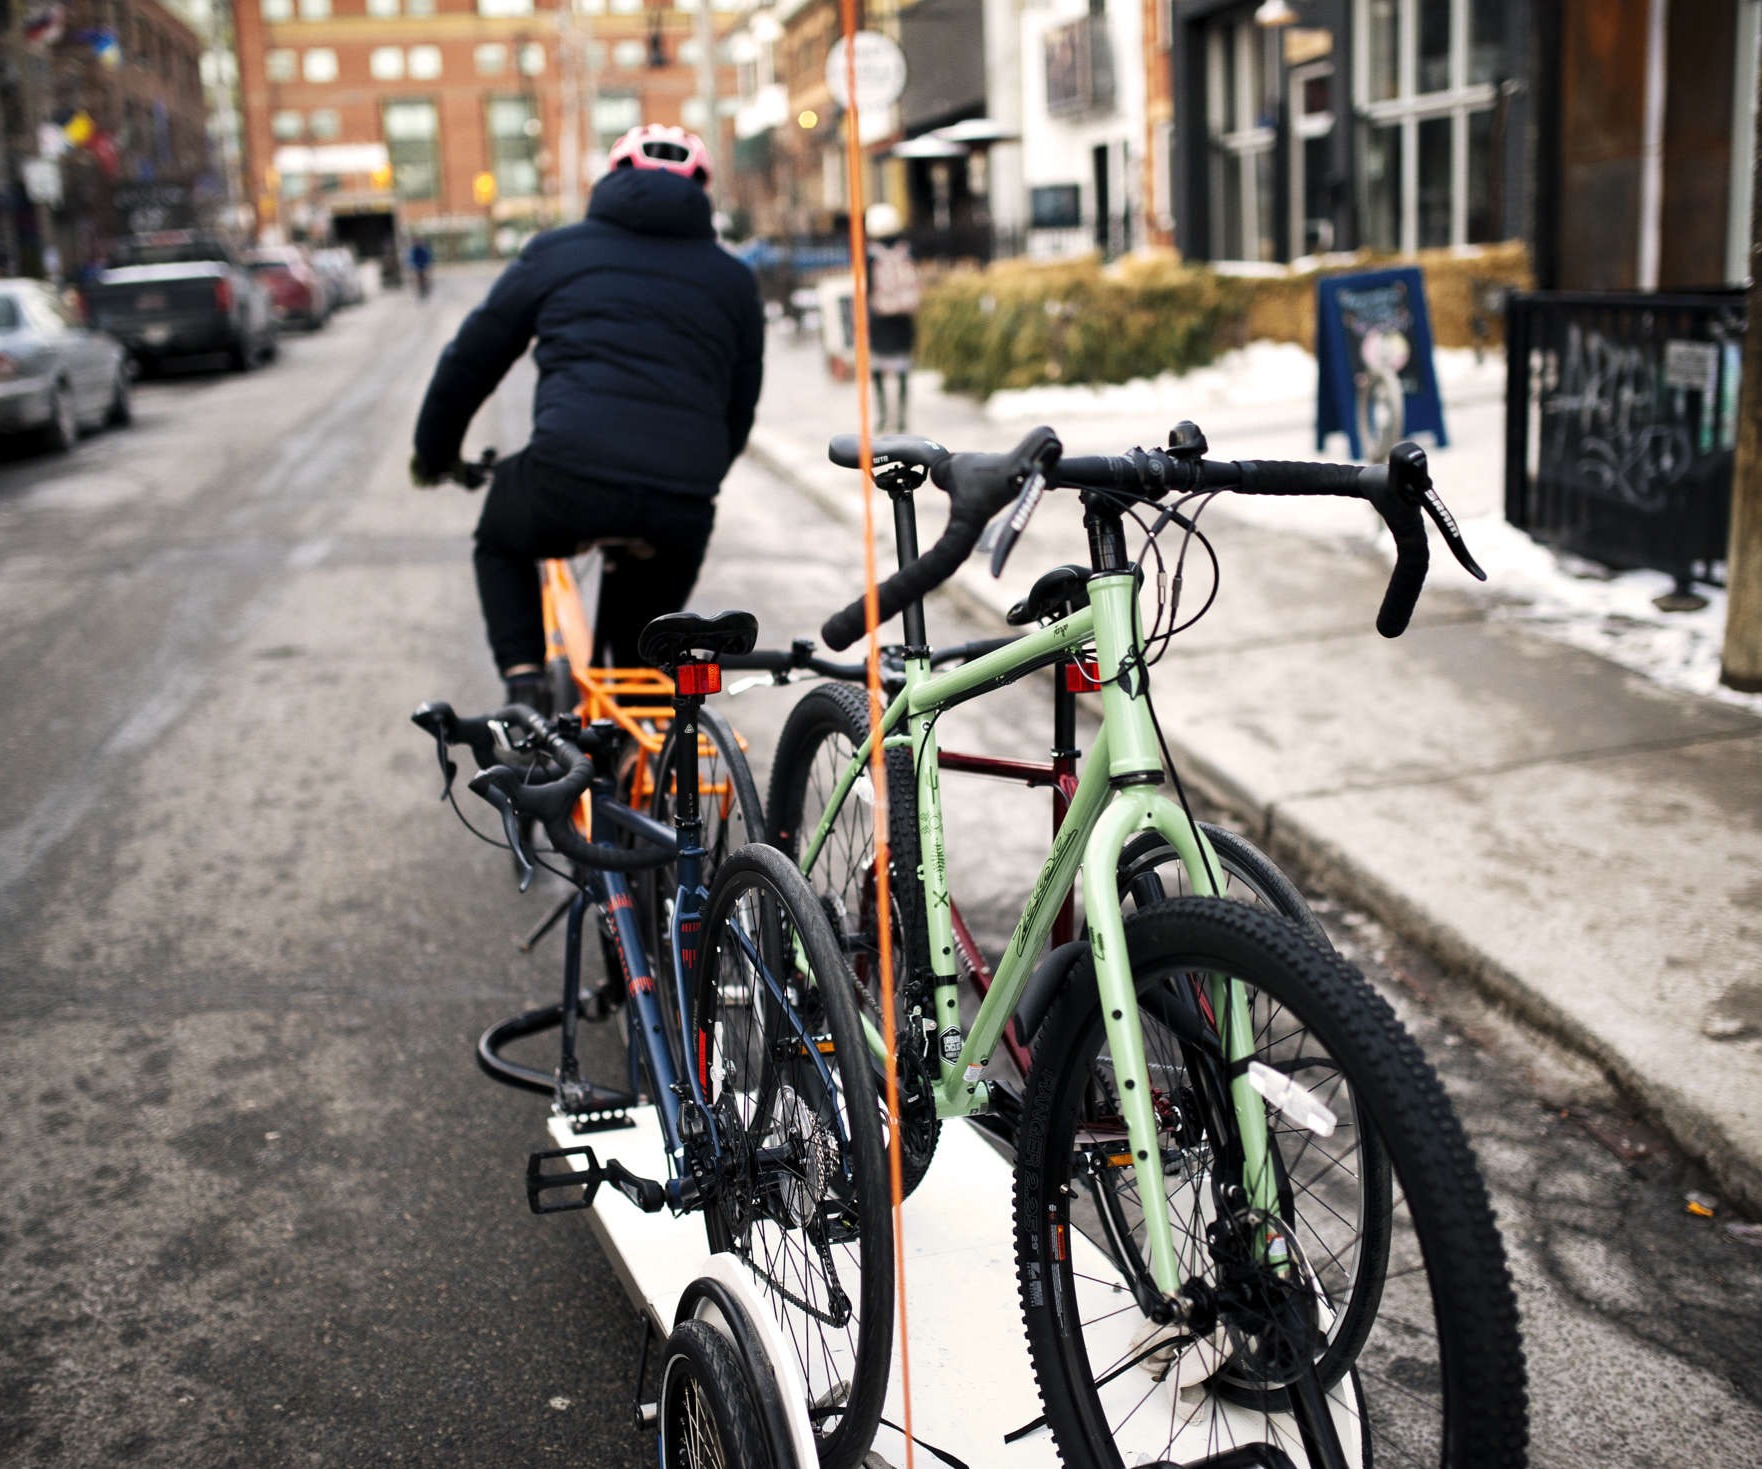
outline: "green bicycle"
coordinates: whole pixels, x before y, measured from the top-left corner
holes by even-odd
[[[898,499],[930,478],[952,498],[946,533],[881,586],[881,618],[906,612],[905,678],[881,720],[885,749],[909,752],[915,864],[898,876],[907,949],[900,1050],[923,1074],[902,1092],[902,1131],[921,1148],[944,1119],[979,1115],[993,1103],[985,1071],[1011,1017],[1023,1008],[1041,1017],[1017,1134],[1015,1226],[1019,1291],[1045,1416],[1021,1432],[1048,1427],[1067,1463],[1233,1469],[1413,1462],[1481,1469],[1525,1462],[1525,1375],[1511,1281],[1483,1181],[1435,1073],[1365,978],[1288,917],[1221,898],[1220,854],[1181,799],[1164,795],[1166,749],[1148,693],[1154,642],[1141,623],[1139,570],[1127,553],[1125,517],[1155,509],[1149,544],[1170,524],[1195,529],[1182,507],[1219,491],[1365,498],[1393,531],[1398,558],[1377,622],[1385,637],[1404,631],[1426,577],[1428,513],[1465,569],[1482,576],[1430,482],[1423,450],[1403,443],[1381,467],[1209,461],[1198,429],[1182,424],[1167,451],[1068,459],[1051,429],[1038,429],[1007,455],[956,454],[929,440],[895,435],[874,442],[874,479]],[[936,720],[942,712],[1056,662],[1092,658],[1104,716],[1054,842],[977,1014],[962,1024],[938,772]],[[923,634],[922,598],[957,571],[1001,510],[991,567],[997,573],[1046,492],[1056,486],[1081,490],[1092,565],[1085,584],[1042,628],[957,668],[934,672]],[[1151,833],[1176,853],[1192,895],[1123,911],[1121,854]],[[815,891],[846,801],[868,800],[869,734],[844,768],[814,829],[788,834]],[[1041,952],[1079,872],[1089,943]],[[861,636],[860,600],[827,621],[822,638],[837,651]],[[857,468],[855,436],[839,436],[830,457]],[[880,1032],[865,1015],[868,1045],[881,1058]]]

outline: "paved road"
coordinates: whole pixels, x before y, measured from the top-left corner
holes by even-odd
[[[0,893],[0,1463],[238,1465],[652,1463],[652,1450],[628,1428],[634,1317],[580,1221],[527,1215],[518,1172],[540,1135],[542,1102],[493,1088],[472,1069],[467,1048],[487,1021],[550,996],[551,974],[503,942],[542,902],[514,897],[502,856],[468,839],[436,802],[431,753],[403,720],[419,698],[441,693],[468,707],[495,696],[468,577],[469,498],[411,493],[401,467],[422,375],[483,278],[444,276],[430,303],[389,296],[288,347],[284,363],[249,377],[193,375],[143,389],[137,429],[84,442],[67,461],[11,454],[0,469]],[[1568,1465],[1749,1464],[1762,1448],[1762,1250],[1682,1211],[1693,1177],[1630,1124],[1596,1080],[1458,996],[1456,988],[1340,903],[1322,900],[1327,922],[1408,1011],[1461,1101],[1497,1194],[1521,1281],[1536,1395],[1537,1463]],[[732,476],[698,606],[748,605],[776,639],[810,628],[855,585],[856,549],[811,505],[755,467]],[[1044,811],[1026,796],[960,802],[952,840],[963,904],[995,938],[1044,828]],[[949,716],[947,742],[1033,753],[1046,714],[1025,691]],[[760,689],[729,705],[761,758],[792,696]],[[516,447],[531,381],[517,377],[486,414],[478,437]],[[976,631],[942,608],[934,626],[943,641]]]

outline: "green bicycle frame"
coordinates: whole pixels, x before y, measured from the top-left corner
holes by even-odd
[[[905,685],[886,710],[881,726],[886,745],[911,748],[917,788],[922,887],[934,984],[934,1011],[942,1072],[935,1086],[938,1115],[952,1117],[983,1111],[989,1102],[982,1076],[1080,867],[1090,942],[1140,1198],[1162,1197],[1162,1166],[1149,1074],[1115,875],[1124,845],[1138,832],[1153,828],[1175,849],[1197,894],[1217,895],[1211,876],[1218,859],[1180,805],[1161,793],[1162,763],[1143,670],[1136,577],[1128,570],[1095,576],[1088,584],[1090,606],[969,663],[935,674],[926,659],[907,660]],[[1093,642],[1101,674],[1103,721],[1064,820],[968,1033],[962,1038],[934,715],[966,699],[1009,683]],[[1265,1102],[1240,1073],[1231,1084],[1252,1204],[1271,1213],[1276,1207],[1276,1187],[1269,1156]],[[1183,1283],[1167,1210],[1147,1209],[1145,1217],[1151,1272],[1159,1289],[1172,1296]],[[804,846],[800,868],[810,874],[844,801],[868,767],[873,733],[841,774],[821,821]],[[1214,1010],[1224,1018],[1223,1049],[1228,1060],[1240,1063],[1253,1053],[1252,1027],[1245,1005],[1232,1002],[1233,981],[1221,980],[1213,989]],[[866,1034],[878,1060],[884,1057],[883,1039],[865,1015]]]

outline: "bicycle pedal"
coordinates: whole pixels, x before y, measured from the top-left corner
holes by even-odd
[[[606,1172],[590,1148],[582,1146],[538,1151],[529,1155],[525,1184],[530,1211],[536,1214],[582,1210],[592,1207],[595,1194]],[[545,1162],[577,1157],[587,1160],[584,1168],[562,1171],[546,1172]],[[547,1199],[546,1195],[558,1190],[580,1188],[579,1197],[561,1200]]]
[[[602,1168],[604,1179],[644,1213],[658,1213],[666,1204],[665,1188],[660,1183],[634,1174],[617,1159],[610,1159]]]

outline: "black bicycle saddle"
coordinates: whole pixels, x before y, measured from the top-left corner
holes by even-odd
[[[709,617],[683,612],[664,615],[649,622],[639,635],[638,654],[646,664],[663,669],[672,668],[694,651],[714,660],[726,655],[749,653],[757,643],[757,618],[747,611],[731,610]]]
[[[1037,579],[1027,596],[1009,610],[1006,620],[1011,626],[1025,626],[1050,618],[1064,617],[1089,604],[1087,584],[1091,569],[1082,565],[1067,564],[1049,570]]]

